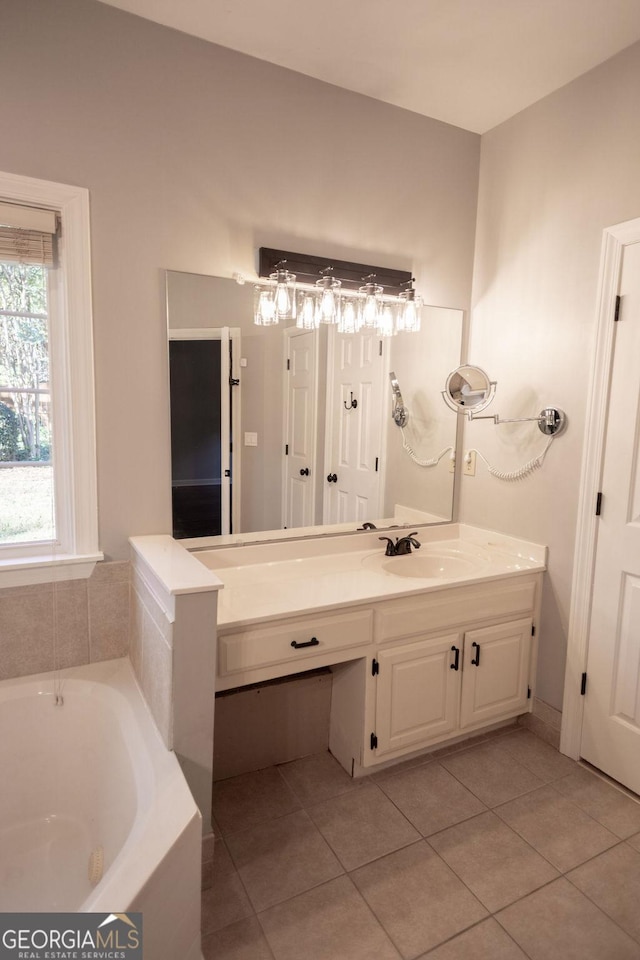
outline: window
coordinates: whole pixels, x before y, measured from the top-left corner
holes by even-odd
[[[0,586],[88,576],[101,555],[98,550],[89,240],[88,197],[87,190],[0,173]]]
[[[55,540],[55,509],[52,460],[52,425],[49,366],[47,266],[0,259],[0,505],[0,545]]]

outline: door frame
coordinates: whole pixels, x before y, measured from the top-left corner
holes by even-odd
[[[603,235],[596,308],[595,344],[590,376],[586,415],[583,454],[578,502],[578,514],[574,555],[560,747],[561,752],[577,760],[580,756],[584,701],[581,691],[581,679],[587,665],[592,592],[595,564],[598,528],[595,506],[603,471],[609,398],[609,383],[613,358],[615,326],[613,322],[624,248],[640,241],[640,217],[605,229]]]

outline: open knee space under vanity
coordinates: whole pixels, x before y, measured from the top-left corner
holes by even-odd
[[[343,537],[324,544],[314,541],[197,551],[193,554],[225,583],[218,602],[216,693],[223,693],[323,668],[332,670],[329,724],[329,749],[352,776],[503,723],[530,710],[536,667],[537,640],[535,629],[539,616],[545,548],[462,525],[420,530],[421,552],[387,561],[375,535],[366,540]]]

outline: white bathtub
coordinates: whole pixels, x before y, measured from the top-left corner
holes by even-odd
[[[134,910],[143,911],[144,954],[155,960],[195,960],[200,957],[200,889],[201,819],[174,754],[166,750],[137,685],[128,658],[61,671],[58,681],[53,673],[0,682],[0,911],[124,912]],[[104,862],[102,878],[98,879],[101,848]],[[56,705],[56,692],[62,695],[63,705]]]

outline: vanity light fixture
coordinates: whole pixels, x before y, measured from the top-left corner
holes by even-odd
[[[317,292],[316,325],[321,323],[332,324],[338,324],[340,320],[341,308],[341,296],[340,289],[342,285],[340,280],[332,276],[333,267],[328,266],[321,271],[322,276],[316,283]]]
[[[417,332],[420,330],[422,299],[416,292],[413,287],[414,278],[408,283],[412,284],[398,296],[400,303],[396,324],[396,331]]]
[[[297,315],[296,326],[301,329],[312,330],[316,328],[316,300],[315,293],[311,291],[300,291]]]
[[[419,332],[422,300],[412,288],[413,279],[408,271],[392,270],[343,261],[334,261],[329,265],[322,258],[261,248],[259,272],[262,279],[256,289],[254,320],[257,325],[275,325],[281,320],[295,319],[299,329],[315,329],[322,324],[335,325],[339,333],[356,333],[363,328],[374,331],[378,336],[389,337],[400,331]],[[284,265],[291,263],[295,272],[290,273]],[[340,279],[333,274],[336,267],[340,272]]]
[[[272,288],[268,288],[262,285],[257,285],[254,289],[254,324],[264,326],[276,325],[278,321],[276,314],[275,307],[274,292]]]
[[[285,320],[294,319],[296,315],[296,303],[295,288],[296,275],[287,271],[285,267],[286,261],[282,260],[277,264],[274,272],[269,275],[269,280],[274,282],[268,287],[263,286],[255,288],[258,294],[254,314],[254,322],[258,325],[273,325]]]
[[[376,328],[380,326],[382,321],[382,311],[383,303],[382,299],[383,289],[381,285],[375,283],[375,275],[371,274],[364,278],[365,282],[359,289],[360,298],[358,302],[358,324],[360,328]]]
[[[358,326],[356,305],[353,298],[345,298],[343,302],[338,323],[338,333],[352,334],[358,331]]]

